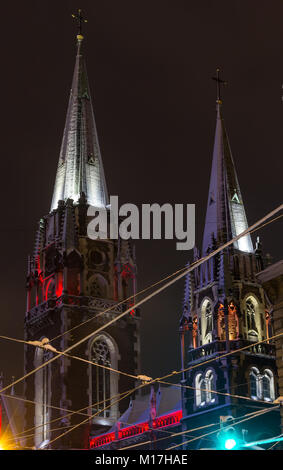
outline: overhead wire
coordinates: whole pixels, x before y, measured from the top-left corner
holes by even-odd
[[[195,262],[194,266],[190,267],[182,273],[178,275],[173,279],[166,283],[155,291],[138,302],[117,316],[78,341],[74,344],[68,347],[65,351],[61,352],[55,357],[53,357],[13,382],[0,391],[0,393],[5,391],[38,371],[60,357],[65,353],[67,353],[92,337],[99,332],[103,330],[126,315],[139,306],[164,290],[170,286],[200,265],[217,254],[236,241],[249,233],[254,229],[265,222],[268,219],[278,212],[283,209],[283,204],[282,204],[270,212],[254,224],[232,239],[219,247],[204,257],[199,261]]]
[[[203,388],[195,387],[177,383],[173,383],[160,380],[158,380],[159,383],[168,385],[172,385],[177,387],[189,389],[197,391],[203,391],[229,397],[247,400],[257,403],[263,403],[266,405],[271,405],[276,406],[271,402],[270,402],[263,400],[256,399],[249,397],[236,394],[232,394],[227,392],[215,391],[217,390]]]
[[[154,443],[175,437],[181,436],[186,434],[204,429],[208,428],[209,427],[218,426],[217,430],[212,432],[218,432],[219,430],[219,422],[215,423],[211,423],[206,425],[199,426],[199,427],[183,431],[173,433],[171,436],[159,438],[155,440],[154,439]],[[262,412],[267,410],[259,410],[254,412],[246,414],[243,416],[234,419],[233,424],[238,424],[242,421],[237,422],[237,420],[241,420],[244,417],[250,417],[252,418],[262,414]],[[119,450],[127,450],[136,447],[142,446],[152,442],[153,441],[145,441],[147,442],[142,442],[125,447],[124,447]],[[206,435],[198,437],[202,438]],[[208,435],[213,433],[209,433],[207,435]]]
[[[81,323],[64,332],[49,340],[49,342],[52,342],[59,338],[92,321],[97,319],[100,316],[112,310],[117,307],[126,303],[130,300],[153,288],[161,283],[183,271],[189,268],[185,266],[178,270],[162,279],[154,283],[140,291],[130,296],[126,299],[119,302],[109,307],[105,310]],[[283,213],[273,219],[250,231],[250,234],[255,232],[283,217]],[[192,267],[198,262],[204,258],[200,258],[202,259],[193,262],[189,267]]]
[[[59,357],[64,354],[76,347],[80,344],[88,339],[96,333],[102,329],[104,329],[115,321],[128,313],[129,311],[148,300],[152,297],[171,285],[172,284],[199,265],[201,264],[240,238],[253,231],[251,230],[256,227],[277,212],[282,209],[283,205],[282,205],[277,208],[258,221],[253,225],[240,234],[205,257],[198,261],[193,264],[195,265],[188,268],[189,269],[184,269],[184,272],[150,295],[140,301],[129,309],[124,312],[100,328],[96,330],[86,337],[82,339],[62,352],[59,352],[58,355],[45,362],[40,366],[19,379],[18,379],[11,384],[0,390],[0,393],[4,391],[23,380]],[[214,360],[228,355],[234,352],[231,352],[213,359]],[[176,373],[175,371],[171,374],[164,377],[167,378],[171,375]],[[281,335],[276,335],[273,337],[280,336]],[[18,340],[22,343],[24,341]],[[275,219],[277,219],[282,216],[280,216]],[[159,381],[156,378],[155,381]],[[245,349],[245,347],[240,349]],[[261,226],[268,225],[267,224]],[[269,338],[269,340],[273,338]]]
[[[219,432],[219,429],[216,430],[200,436],[196,436],[196,437],[190,440],[182,442],[173,446],[167,448],[166,450],[171,450],[176,448],[194,441],[200,439],[209,435],[214,434],[217,432]],[[247,421],[251,419],[253,419],[259,416],[261,416],[274,410],[270,408],[266,410],[261,410],[257,412],[252,416],[242,419],[241,420],[237,422],[233,422],[233,426],[237,426],[237,425]]]

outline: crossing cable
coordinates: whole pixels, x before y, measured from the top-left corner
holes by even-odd
[[[174,371],[161,378],[152,379],[151,381],[143,384],[137,387],[118,400],[118,402],[130,394],[134,391],[138,389],[162,380],[177,374],[181,373],[199,366],[199,364],[195,364],[195,365],[183,370],[178,371]],[[232,354],[235,354],[235,352],[239,352],[248,348],[252,345],[248,345],[244,347],[239,349],[238,349],[208,360],[202,363],[202,365],[208,363],[215,361]],[[72,428],[67,431],[62,435],[64,435],[70,432],[74,429],[84,424],[91,419],[96,416],[103,411],[107,409],[117,402],[114,402],[107,406],[104,410],[100,410],[96,413],[80,423],[77,424]],[[273,339],[277,337],[282,336],[283,333],[280,333],[269,338],[252,344],[255,345],[260,344]],[[275,405],[273,408],[269,408],[268,411],[273,411],[276,407]],[[57,440],[60,436],[54,439]],[[262,413],[262,410],[258,411]]]
[[[267,449],[268,450],[270,450],[274,448],[280,441],[276,441],[278,442],[275,442],[272,446]],[[278,438],[283,437],[283,434],[280,434],[282,435],[278,436]]]
[[[126,303],[130,300],[144,293],[150,289],[171,278],[175,275],[187,269],[187,265],[178,270],[162,279],[154,283],[140,291],[117,303],[109,307],[103,311],[84,321],[76,325],[70,329],[64,332],[49,340],[51,342],[52,342],[61,337],[90,322],[96,319],[110,311],[114,308],[118,308],[117,307]],[[191,266],[196,263],[194,261]]]
[[[60,427],[48,430],[49,433],[59,430],[66,429],[71,427],[74,425],[70,425],[68,426]],[[35,436],[35,433],[33,433],[29,435],[25,435],[19,438],[25,439],[29,439]],[[174,433],[175,432],[171,431],[160,429],[159,432],[161,432],[165,433],[169,435],[174,434]],[[133,424],[131,423],[126,422],[122,421],[119,421],[119,423],[129,426],[133,426]],[[7,441],[12,440],[20,435],[16,435],[12,438],[7,439]],[[38,427],[42,427],[47,425],[51,423],[52,422],[48,422]],[[148,430],[154,431],[156,429],[149,427]],[[138,427],[140,425],[138,424],[134,426]]]
[[[219,422],[215,423],[212,423],[195,428],[184,431],[177,432],[171,435],[171,436],[159,438],[154,441],[154,443],[167,439],[187,434],[191,432],[198,431],[202,429],[205,429],[209,427],[218,426],[217,430],[202,436],[197,437],[197,438],[201,438],[205,436],[219,431]],[[233,424],[238,424],[243,421],[235,422],[234,421],[247,417],[247,419],[251,419],[254,417],[261,416],[262,413],[267,411],[271,411],[271,409],[267,409],[269,410],[260,410],[253,412],[249,413],[234,419]],[[119,449],[120,450],[126,450],[143,445],[150,443],[152,442],[150,441],[145,441],[147,442],[143,442],[135,444]]]
[[[35,433],[33,433],[33,434],[21,436],[16,435],[12,437],[5,439],[5,442],[14,441],[15,439],[19,440],[23,439],[22,440],[30,439],[35,436]],[[66,429],[72,427],[72,425],[68,425],[70,426],[66,426],[55,428],[48,430],[48,432],[54,432],[59,430]]]
[[[114,402],[109,405],[102,410],[101,410],[93,415],[77,424],[72,428],[67,431],[63,434],[59,436],[58,436],[49,443],[50,444],[72,431],[78,427],[84,424],[94,417],[96,416],[103,411],[104,411],[117,402]],[[136,388],[135,390],[142,388],[160,380],[161,379],[152,379],[151,381],[143,384],[137,387]],[[273,411],[274,409],[279,407],[279,405],[277,405],[272,408],[268,408],[267,410],[260,410],[254,413],[259,414],[261,414],[266,412]],[[118,400],[118,402],[120,401],[131,393],[130,391],[128,394]],[[210,360],[205,362],[210,362],[216,359],[214,357]],[[174,371],[173,373],[168,375],[173,375],[178,372]],[[276,336],[282,336],[280,335],[282,334],[278,335]]]
[[[164,450],[171,450],[194,441],[202,438],[215,433],[220,431],[219,430],[218,428],[217,430],[210,432],[200,436],[198,436],[192,439],[170,447]],[[272,409],[274,408],[270,409],[270,408],[266,410],[261,410],[255,413],[255,415],[241,420],[235,423],[233,421],[233,426],[235,426],[246,421],[253,419],[259,416],[261,416],[274,410]],[[278,408],[280,407],[278,406],[277,406]]]
[[[67,414],[59,417],[47,422],[37,426],[32,427],[17,434],[13,437],[19,437],[25,438],[26,436],[24,434],[45,426],[49,424],[51,424],[57,421],[65,419],[75,414],[79,414],[85,416],[89,416],[89,414],[85,413],[81,413],[85,410],[93,408],[101,404],[112,400],[119,397],[123,397],[123,395],[128,393],[129,390],[126,391],[121,393],[92,404],[80,409],[76,411],[71,411]],[[42,403],[35,402],[18,397],[9,395],[1,394],[2,395],[8,398],[12,398],[25,402],[42,405]],[[53,405],[45,405],[48,407],[63,411],[67,411],[62,408],[51,406]],[[133,392],[136,390],[134,389],[131,391]]]
[[[6,336],[0,335],[0,338],[3,339],[16,342],[22,343],[36,347],[38,347],[45,350],[49,350],[57,354],[58,354],[62,353],[56,349],[52,346],[49,345],[50,341],[48,338],[48,342],[38,341],[28,341],[10,337]],[[76,356],[68,354],[67,354],[63,352],[62,355],[69,358],[78,360],[79,361],[92,365],[108,370],[112,372],[120,374],[137,380],[139,379],[139,376],[134,375],[115,369],[105,365],[96,363],[90,360]]]
[[[189,389],[197,391],[203,391],[229,397],[243,399],[251,401],[257,403],[262,403],[271,405],[276,406],[272,403],[274,402],[269,402],[262,400],[254,399],[250,397],[234,394],[229,393],[227,392],[223,392],[217,391],[210,389],[196,387],[185,385],[184,384],[167,382],[162,380],[158,380],[158,384],[159,383],[167,385],[172,385],[177,387]],[[245,384],[240,384],[243,385]]]
[[[154,383],[159,382],[174,375],[181,374],[179,373],[185,372],[199,366],[199,364],[195,364],[195,365],[189,367],[185,369],[178,371],[174,371],[161,378],[152,379],[146,383],[137,387],[137,389]],[[211,358],[206,361],[202,362],[202,365],[221,359],[226,356],[240,352],[251,347],[251,345],[248,345],[236,350],[234,350],[229,352],[213,358]],[[273,336],[267,339],[262,340],[256,343],[253,343],[252,346],[266,342],[276,338],[282,336],[283,332]],[[128,394],[125,396],[120,399],[124,398],[129,395]],[[130,393],[135,390],[134,388]],[[112,404],[108,405],[112,407]],[[87,422],[89,418],[86,420]],[[101,411],[100,409],[99,414]],[[248,397],[243,397],[246,398]]]
[[[199,367],[199,364],[195,364],[195,365],[179,371],[174,371],[161,378],[157,378],[153,379],[152,380],[137,387],[136,389],[142,388],[146,386],[150,385],[164,379],[181,373],[187,371],[196,367]],[[247,345],[239,349],[231,351],[222,355],[210,359],[201,363],[203,364],[201,365],[205,364],[221,359],[237,352],[237,353],[241,351],[251,347],[251,345]],[[252,344],[253,346],[257,344],[260,344],[273,339],[279,337],[283,335],[283,333],[279,333],[279,334],[273,336],[267,339]],[[91,417],[74,426],[74,429],[84,424],[90,419],[95,416],[97,416],[97,414],[96,414]],[[268,411],[272,411],[279,406],[275,406],[272,408],[268,408],[267,412]],[[112,404],[111,404],[103,410],[100,410],[99,413],[112,406]],[[66,433],[70,433],[73,429],[69,429],[71,430],[66,431]],[[262,412],[263,411],[261,410],[258,412]],[[263,410],[264,411],[266,412],[266,410]],[[50,443],[53,442],[52,440]],[[123,397],[124,398],[127,396]],[[55,440],[57,439],[56,437]]]
[[[21,401],[25,403],[36,405],[44,405],[49,408],[69,413],[74,413],[79,414],[86,417],[87,413],[82,413],[79,411],[74,411],[59,407],[53,405],[49,405],[37,402],[37,401],[30,400],[14,395],[9,395],[4,393],[0,393],[0,397],[3,396],[6,398],[11,399],[15,399]]]
[[[276,220],[281,217],[282,217],[283,214],[279,216],[258,228],[261,228],[271,222]],[[264,219],[271,216],[271,214],[278,210],[281,210],[282,206],[279,207],[279,208],[266,216]],[[15,384],[15,382],[14,383],[4,389],[3,390],[3,391],[9,388]],[[245,232],[243,232],[243,234],[234,238],[239,238],[244,235]],[[9,339],[11,339],[10,338],[2,336],[2,338]],[[25,341],[19,340],[17,341],[21,342],[23,342]],[[16,383],[17,383],[22,379],[19,379]],[[232,243],[234,239],[229,242]],[[71,412],[71,414],[75,413],[77,412]],[[251,229],[249,233],[252,233]],[[222,250],[225,247],[221,247]],[[274,338],[269,338],[269,340],[272,339]],[[260,220],[257,224],[261,222]],[[197,262],[193,264],[198,264]],[[58,358],[57,357],[53,358],[54,359]],[[216,253],[212,253],[213,255]],[[259,342],[256,344],[260,343],[262,342]],[[60,355],[63,353],[59,353]],[[246,398],[248,397],[244,397],[242,398]],[[133,307],[132,305],[131,310]],[[219,359],[219,356],[218,358],[215,359]],[[43,367],[45,364],[44,362]],[[203,260],[204,262],[205,260],[205,259]],[[198,260],[201,261],[203,261],[202,260]],[[105,312],[100,312],[103,313]],[[256,225],[255,223],[254,225]],[[255,231],[254,229],[253,231]],[[183,269],[185,269],[184,267]],[[125,311],[124,313],[126,313]],[[244,347],[243,349],[245,349]],[[176,373],[175,371],[174,373]],[[191,266],[192,268],[192,265]]]
[[[17,434],[13,437],[22,437],[22,438],[26,437],[24,434],[53,423],[57,421],[65,419],[75,414],[80,414],[86,416],[90,415],[81,412],[83,411],[90,408],[90,409],[102,403],[108,402],[109,400],[113,400],[114,398],[119,397],[128,392],[128,391],[121,393],[111,397],[107,398],[99,402],[87,406],[76,411],[72,411],[67,414],[54,419],[45,423],[33,427],[23,431]],[[30,400],[23,399],[23,398],[11,395],[1,394],[8,398],[16,399],[25,402],[33,404],[38,404],[42,405],[42,403],[35,402]],[[256,403],[261,402],[265,404],[274,404],[259,400],[255,400],[244,396],[230,394],[225,392],[224,395],[246,399],[249,399]],[[196,390],[200,390],[212,392],[221,394],[221,391],[202,389],[195,387],[191,387],[187,386],[185,387],[190,388]],[[158,383],[165,384],[178,387],[183,386],[179,384],[174,384],[170,382],[166,382],[159,380]],[[230,388],[238,388],[239,386],[246,385],[246,381],[245,383],[235,385]],[[64,411],[66,411],[62,408],[54,407],[51,405],[45,405],[48,407],[58,409]],[[194,397],[192,397],[188,400],[194,400]],[[132,423],[123,423],[126,424],[132,425]]]
[[[77,342],[70,346],[64,351],[53,357],[15,381],[1,390],[0,393],[3,392],[32,375],[42,368],[51,363],[66,353],[67,353],[92,337],[99,332],[103,330],[115,322],[129,313],[140,305],[144,303],[170,286],[200,265],[214,256],[244,236],[250,233],[254,229],[263,223],[278,212],[283,209],[283,204],[282,204],[270,212],[261,219],[238,235],[201,259],[182,273],[178,275],[173,279],[163,285],[152,293],[145,297],[129,308],[99,328],[95,330]]]
[[[184,266],[178,270],[162,279],[154,283],[140,291],[132,295],[126,299],[119,302],[109,307],[105,310],[90,318],[85,321],[78,324],[66,331],[49,340],[50,343],[61,337],[88,323],[89,322],[94,320],[115,308],[126,303],[130,300],[155,287],[161,283],[180,273],[188,268],[188,266]],[[251,234],[256,231],[257,231],[283,217],[283,213],[273,219],[250,231],[249,233]],[[190,264],[190,267],[192,267],[198,262],[202,260],[202,258]]]
[[[82,412],[90,408],[90,409],[95,407],[102,403],[104,403],[115,398],[124,395],[122,394],[118,394],[112,397],[107,398],[99,402],[87,406],[76,411],[70,411],[67,415],[59,416],[59,417],[47,422],[33,427],[23,431],[15,435],[14,437],[20,437],[24,438],[26,433],[40,428],[53,423],[57,421],[65,419],[75,414],[79,414],[83,415],[88,416],[87,414]],[[25,402],[33,404],[37,404],[41,405],[43,404],[34,401],[28,400],[12,395],[1,394],[7,398],[16,399]],[[48,407],[58,409],[62,411],[66,411],[64,409],[55,407],[51,405],[45,405]],[[245,383],[235,385],[230,388],[238,388],[239,386],[246,385]],[[168,382],[169,385],[178,386],[181,384],[173,384],[170,382]],[[167,382],[158,381],[161,383],[167,383]],[[132,425],[132,423],[123,423],[126,424]],[[192,400],[195,398],[191,397],[190,399]],[[196,390],[196,387],[191,387]],[[246,398],[245,396],[240,398]],[[258,400],[252,400],[256,402]],[[32,434],[35,435],[35,433]],[[123,392],[126,393],[128,392]]]
[[[58,439],[63,437],[70,432],[84,424],[85,424],[92,419],[97,416],[102,412],[107,410],[109,408],[115,404],[120,402],[120,401],[128,396],[135,391],[145,386],[145,384],[143,384],[136,387],[132,390],[131,390],[122,397],[115,401],[111,403],[103,409],[90,416],[86,419],[75,425],[70,429],[66,431],[50,441],[48,445],[50,445]]]

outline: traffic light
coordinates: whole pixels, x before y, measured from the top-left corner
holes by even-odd
[[[220,430],[218,434],[217,435],[219,443],[219,448],[223,450],[236,450],[239,448],[241,440],[240,439],[236,430],[232,425],[234,420],[232,416],[228,415],[230,416],[220,416]]]

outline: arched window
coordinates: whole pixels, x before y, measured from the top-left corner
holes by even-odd
[[[275,398],[274,378],[272,371],[268,369],[265,369],[264,374],[262,378],[263,385],[262,387],[263,395],[263,399],[266,401],[273,401]]]
[[[256,367],[252,367],[250,373],[250,392],[251,398],[256,399],[258,399],[260,395],[259,378],[259,371]]]
[[[35,441],[35,445],[37,448],[42,444],[50,439],[50,409],[51,387],[51,375],[50,370],[51,364],[50,364],[38,370],[35,374]],[[36,348],[34,364],[35,368],[39,367],[44,362],[52,357],[52,353],[46,352],[40,348]]]
[[[214,386],[214,373],[210,368],[205,374],[201,373],[197,373],[195,380],[195,392],[196,406],[198,407],[207,406],[215,401],[212,391]]]
[[[196,397],[196,405],[197,407],[202,406],[204,406],[206,402],[206,390],[205,381],[202,374],[200,373],[196,375],[195,383],[196,391],[195,389]]]
[[[210,300],[207,299],[203,302],[201,310],[202,324],[202,330],[203,334],[202,343],[205,344],[212,342],[213,320],[213,313],[212,304]]]
[[[213,390],[213,387],[214,375],[212,370],[208,370],[206,373],[205,377],[206,389],[207,390],[206,395],[206,401],[207,403],[211,403],[215,401],[213,394],[211,391]]]
[[[118,357],[118,353],[113,341],[107,335],[101,335],[94,339],[91,345],[90,356],[91,361],[99,365],[97,366],[91,365],[91,398],[90,400],[93,407],[93,414],[98,412],[98,416],[106,417],[114,417],[118,409],[117,405],[109,406],[111,403],[110,397],[117,395],[118,391],[118,375],[107,369],[108,368],[117,368]],[[104,367],[98,367],[100,366],[106,366]]]
[[[255,367],[252,367],[250,373],[250,388],[251,398],[258,400],[273,401],[275,398],[275,394],[274,377],[273,372],[269,369],[265,369],[263,374],[260,374],[259,370]]]

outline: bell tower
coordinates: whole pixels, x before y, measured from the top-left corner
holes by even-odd
[[[270,304],[255,275],[264,267],[261,244],[258,238],[254,249],[250,235],[246,235],[190,273],[186,277],[183,311],[180,326],[183,366],[191,368],[183,376],[183,428],[187,429],[218,421],[220,415],[238,417],[252,410],[268,406],[276,397],[277,377],[274,345],[271,340],[261,344],[256,343],[272,336],[272,316]],[[206,215],[201,254],[196,247],[194,253],[194,261],[206,255],[248,228],[246,213],[226,129],[224,124],[220,86],[224,81],[220,79],[217,69],[216,129]],[[262,427],[262,435],[268,435],[268,420],[272,418],[267,415],[263,420],[267,425]],[[222,359],[217,358],[231,350],[235,353]],[[250,400],[234,398],[230,395],[249,396]],[[249,346],[246,350],[236,352],[245,346]],[[223,394],[213,394],[213,390],[219,391]]]
[[[36,234],[33,254],[29,257],[27,279],[27,305],[25,319],[25,340],[38,340],[48,338],[57,351],[62,351],[93,331],[93,337],[74,350],[75,355],[93,362],[99,366],[87,364],[63,356],[29,377],[25,383],[25,398],[37,402],[34,406],[27,404],[25,414],[25,429],[34,428],[35,436],[27,441],[27,445],[34,445],[38,448],[43,445],[59,449],[75,449],[88,448],[89,436],[107,431],[127,407],[127,402],[116,402],[113,397],[135,386],[133,378],[110,371],[109,368],[116,369],[135,375],[139,373],[140,350],[139,339],[139,314],[138,309],[96,334],[96,329],[129,307],[132,301],[126,299],[136,292],[136,263],[134,247],[130,241],[106,239],[91,240],[87,235],[87,226],[91,219],[87,214],[89,205],[109,209],[108,194],[94,116],[83,52],[82,18],[80,10],[78,18],[79,29],[76,41],[77,51],[73,78],[50,212],[40,220]],[[29,372],[46,360],[53,352],[25,345],[25,373]],[[88,415],[95,415],[89,422],[51,443],[54,439],[72,426],[86,419]],[[80,411],[72,415],[64,410]],[[85,322],[80,328],[75,326]]]

